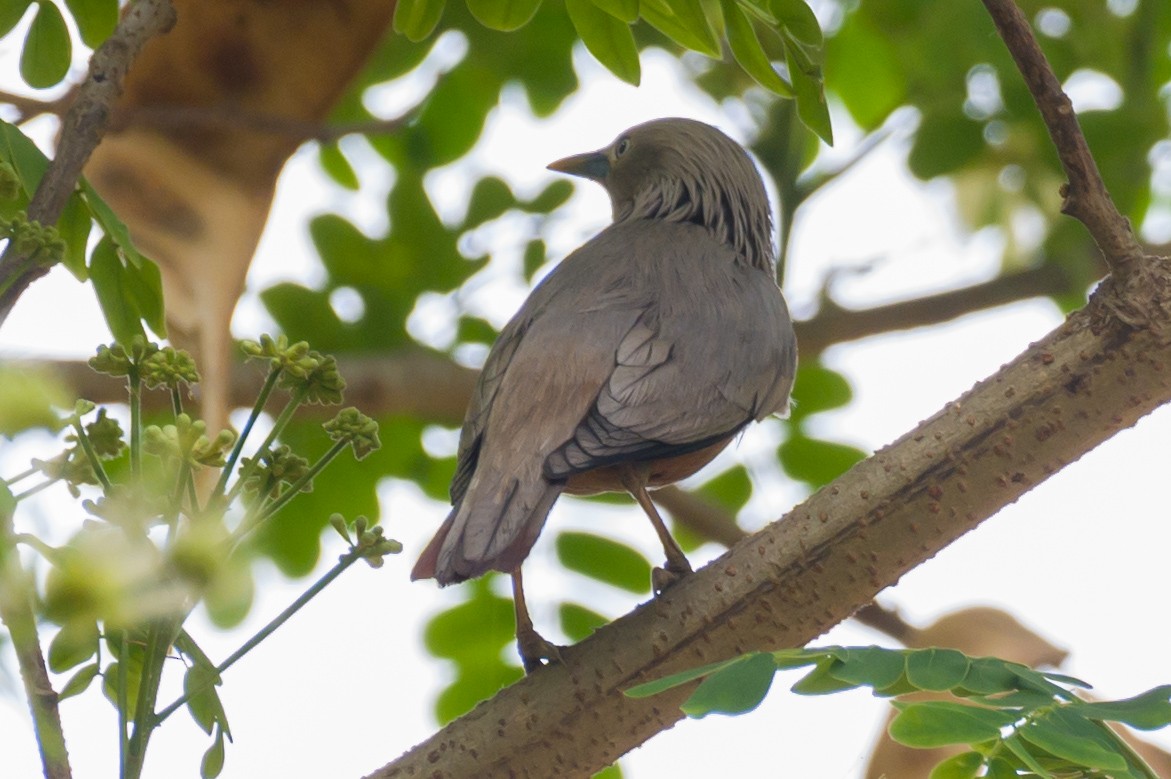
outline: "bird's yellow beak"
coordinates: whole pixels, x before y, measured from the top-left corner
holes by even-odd
[[[576,155],[555,161],[546,167],[551,170],[585,178],[599,182],[603,181],[610,172],[610,160],[604,151],[596,151]]]

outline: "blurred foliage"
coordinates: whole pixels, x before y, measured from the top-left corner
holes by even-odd
[[[266,337],[243,345],[249,357],[267,364],[269,375],[241,435],[226,430],[210,436],[204,423],[183,412],[183,391],[200,380],[189,354],[135,337],[128,345],[101,346],[89,365],[97,372],[125,380],[130,409],[129,429],[87,400],[78,400],[64,417],[49,392],[45,408],[33,407],[32,415],[55,417],[47,426],[66,430],[64,451],[0,482],[0,581],[5,582],[0,615],[20,653],[39,653],[37,634],[12,630],[27,615],[59,626],[47,648],[47,666],[55,674],[74,673],[59,689],[62,699],[84,693],[100,674],[102,690],[116,710],[123,735],[117,739],[122,777],[139,778],[151,733],[173,712],[184,706],[213,741],[202,759],[201,777],[212,779],[222,771],[230,730],[217,691],[221,673],[271,633],[348,567],[361,559],[376,568],[403,547],[359,514],[350,527],[336,511],[327,520],[349,545],[337,564],[287,609],[218,666],[208,658],[183,626],[201,601],[220,624],[236,625],[247,615],[253,588],[249,538],[258,527],[296,526],[299,514],[287,511],[278,524],[271,520],[292,501],[311,493],[318,475],[348,447],[359,461],[380,447],[377,424],[353,408],[342,410],[316,434],[333,443],[314,452],[313,463],[274,441],[302,403],[338,403],[344,383],[332,358],[310,350],[307,344]],[[61,482],[78,503],[68,539],[56,547],[34,534],[15,532],[22,500]],[[266,439],[249,445],[250,457],[241,457],[250,433],[273,389],[288,392],[289,399]],[[157,705],[165,662],[177,652],[185,659],[184,696],[161,711]],[[172,411],[161,424],[143,424],[142,395],[147,388],[169,392]],[[36,376],[16,373],[10,393],[37,391]],[[25,568],[21,547],[37,555],[43,577]]]
[[[365,99],[372,90],[428,91],[415,119],[398,132],[365,139],[392,172],[384,234],[368,236],[345,214],[319,215],[308,228],[324,270],[320,284],[279,283],[261,297],[282,332],[334,353],[382,353],[418,345],[407,323],[424,299],[447,296],[455,320],[450,337],[426,345],[453,357],[468,345],[491,343],[496,330],[465,303],[489,266],[526,285],[547,260],[548,216],[567,201],[573,185],[557,179],[532,197],[518,194],[504,177],[474,169],[467,208],[457,216],[441,216],[433,174],[466,162],[507,90],[520,92],[537,120],[551,116],[580,86],[570,55],[579,41],[617,77],[637,84],[640,54],[655,46],[682,57],[681,71],[732,116],[749,117],[748,144],[777,191],[782,280],[793,226],[808,199],[849,168],[835,168],[821,156],[829,130],[821,73],[837,125],[862,148],[887,136],[896,111],[916,117],[906,164],[921,179],[945,179],[956,192],[963,227],[971,232],[991,227],[1004,239],[1004,270],[1059,264],[1077,291],[1086,288],[1103,272],[1099,255],[1080,224],[1059,215],[1062,171],[1027,91],[979,2],[951,4],[946,10],[914,0],[828,0],[814,4],[821,26],[802,0],[570,0],[566,3],[399,0],[390,34],[333,113],[339,123],[375,119]],[[1171,7],[1163,0],[1022,0],[1059,77],[1091,103],[1079,116],[1113,199],[1138,228],[1171,216],[1171,185],[1167,185]],[[297,498],[300,511],[277,532],[264,525],[251,542],[290,574],[306,573],[319,559],[321,532],[330,513],[377,516],[377,484],[388,477],[415,482],[428,496],[445,500],[455,458],[430,455],[421,443],[428,420],[390,416],[379,419],[384,446],[360,463],[337,464],[329,480]],[[513,650],[512,603],[496,593],[493,575],[460,587],[465,602],[432,618],[424,639],[430,652],[455,666],[455,677],[437,704],[437,717],[446,722],[521,675]],[[162,314],[148,301],[152,283],[113,222],[103,227],[120,252],[86,251],[92,215],[103,221],[100,201],[82,189],[56,229],[65,245],[62,261],[80,278],[93,273],[116,334],[131,331],[130,314],[146,314],[153,329]],[[857,447],[816,437],[816,417],[849,404],[853,393],[844,376],[805,359],[797,377],[794,408],[777,451],[777,469],[811,489],[828,482],[864,455]],[[28,18],[23,76],[31,86],[51,86],[66,75],[70,43],[60,8],[47,0],[0,2],[0,37]],[[564,532],[552,542],[566,567],[639,596],[647,592],[649,563],[641,552],[599,535]],[[699,493],[735,517],[753,491],[747,468],[736,464],[701,485]],[[93,45],[112,29],[116,0],[65,2],[86,45]],[[345,142],[320,145],[321,169],[341,188],[361,191],[363,180]],[[26,205],[35,178],[23,169],[33,157],[7,127],[0,125],[21,186],[15,201],[0,205],[0,216],[10,217]],[[587,602],[559,604],[562,634],[577,641],[609,618]],[[315,425],[292,422],[281,439],[312,460],[330,448]],[[67,663],[92,641],[87,626],[62,639],[56,657]],[[330,301],[338,290],[352,291],[363,302],[358,316],[341,316]],[[240,618],[239,601],[211,605],[223,622]],[[505,224],[487,256],[476,239]],[[1054,295],[1065,309],[1081,304],[1080,293]],[[19,413],[34,421],[44,410],[31,406]],[[509,160],[507,164],[543,166],[548,160]],[[132,301],[133,312],[118,314],[116,301]],[[680,534],[689,549],[702,540]]]

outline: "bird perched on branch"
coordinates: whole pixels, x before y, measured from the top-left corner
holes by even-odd
[[[548,168],[599,182],[612,198],[613,223],[559,264],[536,288],[501,333],[487,358],[465,419],[451,491],[453,509],[416,564],[411,578],[434,578],[443,586],[495,570],[511,574],[515,598],[518,646],[526,671],[560,657],[556,647],[535,632],[525,604],[520,570],[559,495],[628,490],[651,519],[668,559],[653,577],[656,593],[692,569],[648,496],[648,491],[690,476],[710,461],[750,422],[787,410],[796,364],[796,342],[788,312],[776,282],[771,212],[763,182],[745,150],[718,129],[690,119],[653,120],[624,132],[607,148],[558,160]]]

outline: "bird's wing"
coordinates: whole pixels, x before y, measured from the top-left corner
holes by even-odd
[[[732,436],[750,421],[785,409],[795,370],[796,348],[788,313],[775,282],[766,272],[735,263],[731,250],[694,225],[647,222],[627,237],[626,251],[638,261],[630,283],[653,291],[644,298],[639,318],[623,335],[612,354],[612,367],[593,404],[569,440],[550,455],[543,466],[547,478],[558,479],[615,462],[653,460],[687,453]]]
[[[451,502],[456,505],[461,500],[475,471],[482,439],[496,395],[504,378],[504,374],[523,338],[529,319],[518,314],[501,332],[482,369],[472,395],[461,432],[457,456],[457,465],[450,489]]]

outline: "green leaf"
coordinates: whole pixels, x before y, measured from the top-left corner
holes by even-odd
[[[726,27],[725,32],[734,57],[744,70],[762,86],[779,95],[791,98],[795,94],[790,84],[783,79],[776,71],[760,43],[750,20],[735,0],[722,0],[721,4],[723,8]]]
[[[205,753],[201,761],[200,772],[202,779],[215,779],[222,771],[224,765],[225,753],[223,733],[217,732],[212,744]]]
[[[609,14],[620,20],[631,24],[639,19],[639,0],[592,0],[595,5]]]
[[[1001,757],[996,757],[989,760],[987,766],[987,770],[984,779],[1019,779],[1020,775],[1015,768],[1008,760]]]
[[[1128,699],[1113,701],[1085,703],[1079,707],[1088,719],[1119,721],[1141,730],[1153,730],[1171,724],[1171,685],[1163,685]]]
[[[31,140],[16,126],[0,120],[0,159],[10,163],[15,169],[26,197],[31,198],[48,166],[49,160]]]
[[[524,251],[522,263],[524,275],[526,280],[530,281],[538,269],[545,263],[547,250],[544,240],[534,239],[527,243]]]
[[[468,9],[477,20],[486,27],[502,31],[510,31],[518,29],[528,23],[532,18],[541,4],[541,0],[467,0]]]
[[[75,193],[69,198],[56,226],[60,237],[65,241],[66,247],[62,260],[63,264],[81,282],[88,280],[88,271],[86,263],[88,240],[92,226],[91,214],[81,197]]]
[[[886,688],[898,682],[903,675],[906,661],[906,653],[900,650],[888,649],[876,646],[868,647],[851,647],[838,657],[839,662],[830,669],[833,676],[843,681],[858,685],[865,684],[877,689]]]
[[[636,685],[623,691],[627,697],[639,699],[649,697],[708,675],[739,661],[740,657],[737,657],[680,672],[655,680]]]
[[[974,779],[978,774],[984,763],[984,756],[978,752],[971,751],[959,754],[951,757],[935,766],[929,775],[929,779]]]
[[[767,652],[757,652],[744,655],[707,677],[680,708],[692,718],[700,718],[710,713],[741,714],[755,709],[763,700],[770,688],[777,669],[771,654]]]
[[[921,179],[926,180],[955,172],[971,162],[986,149],[982,125],[960,113],[928,113],[923,116],[908,158],[908,165],[912,173]]]
[[[161,276],[158,266],[152,261],[143,257],[140,267],[126,266],[124,270],[124,286],[139,315],[156,335],[166,337],[166,321]]]
[[[1087,690],[1092,688],[1092,685],[1076,677],[1070,675],[1052,672],[1039,672],[1042,677],[1048,680],[1073,687],[1079,687]]]
[[[480,137],[489,108],[496,104],[498,90],[492,86],[489,75],[474,60],[466,59],[441,78],[430,94],[416,121],[403,135],[417,161],[429,167],[437,167],[452,162],[470,151]],[[401,185],[396,185],[395,191],[400,190]]]
[[[967,674],[970,665],[968,657],[959,651],[949,649],[929,648],[910,652],[906,660],[906,672],[909,681],[920,689],[931,691],[947,691],[961,684]]]
[[[64,0],[78,27],[82,41],[88,46],[95,49],[111,35],[117,24],[119,12],[118,0]]]
[[[59,83],[67,74],[71,60],[71,42],[63,15],[54,3],[38,0],[38,9],[28,31],[20,62],[21,75],[29,86],[39,89],[51,87]]]
[[[824,366],[818,362],[813,361],[798,366],[793,389],[794,404],[790,416],[791,421],[801,421],[814,414],[848,405],[853,398],[852,388],[847,379],[840,373]]]
[[[66,683],[62,688],[58,695],[59,701],[81,694],[87,690],[100,670],[98,662],[94,662],[79,669]]]
[[[681,46],[704,54],[714,59],[719,59],[721,55],[719,41],[705,13],[699,0],[641,0],[640,9],[642,18]]]
[[[737,465],[720,474],[697,488],[695,492],[734,513],[739,511],[748,501],[751,496],[753,487],[748,471],[743,465]]]
[[[219,675],[210,663],[196,662],[186,672],[184,678],[184,693],[189,696],[186,706],[193,719],[205,733],[211,734],[218,723],[223,724],[226,720],[226,715],[216,689],[222,683]]]
[[[468,208],[463,225],[464,230],[470,230],[500,216],[518,203],[508,183],[496,176],[487,176],[476,182],[469,199]]]
[[[126,289],[126,273],[113,242],[106,236],[99,241],[90,258],[89,274],[105,320],[116,341],[126,346],[135,335],[145,336],[138,312],[134,306]]]
[[[856,123],[867,132],[877,129],[895,109],[908,102],[909,79],[903,69],[904,61],[898,43],[887,32],[870,23],[864,14],[855,14],[835,34],[833,45],[826,49],[826,71],[834,74],[834,92]]]
[[[556,547],[559,560],[567,568],[636,594],[646,594],[650,588],[651,565],[640,553],[628,546],[598,535],[578,532],[563,532],[556,538]]]
[[[1023,739],[1055,756],[1069,760],[1081,766],[1109,771],[1124,771],[1127,767],[1127,760],[1117,751],[1121,746],[1107,738],[1104,726],[1091,722],[1066,707],[1053,709],[1020,727],[1017,731]]]
[[[430,35],[437,25],[442,15],[446,0],[398,0],[394,11],[393,26],[395,31],[403,35],[413,42],[418,42]]]
[[[574,187],[569,181],[558,179],[549,184],[533,199],[524,202],[524,206],[527,211],[534,213],[548,214],[566,202],[574,192]]]
[[[423,638],[427,650],[435,656],[455,659],[462,662],[480,654],[499,655],[501,649],[513,640],[515,627],[513,605],[510,600],[486,592],[482,593],[478,591],[473,599],[438,614],[426,626]]]
[[[1004,746],[1026,767],[1038,776],[1044,779],[1055,779],[1051,773],[1045,769],[1030,750],[1028,746],[1016,732],[1003,741]]]
[[[823,695],[856,688],[859,684],[841,679],[834,673],[841,664],[833,656],[819,661],[814,668],[791,687],[792,692],[803,695]]]
[[[904,745],[919,748],[932,748],[954,744],[970,744],[1001,738],[1001,729],[1012,724],[1019,716],[1013,713],[945,701],[927,701],[915,703],[894,703],[900,712],[890,724],[889,731],[891,738]]]
[[[810,68],[803,60],[803,54],[799,49],[799,44],[786,38],[785,42],[786,60],[797,104],[798,115],[802,122],[828,145],[833,146],[832,128],[824,91],[823,79],[819,68]]]
[[[781,26],[798,42],[804,45],[815,48],[821,47],[824,41],[822,32],[816,16],[810,7],[802,0],[771,0],[771,12]]]
[[[48,655],[49,668],[57,674],[76,666],[94,657],[99,647],[99,631],[95,621],[78,619],[67,622],[54,637],[49,646]]]
[[[0,5],[0,38],[6,36],[20,21],[24,16],[33,0],[4,0]]]
[[[345,155],[340,149],[337,143],[327,143],[321,145],[319,151],[319,159],[322,168],[327,175],[342,187],[352,191],[360,190],[360,181],[353,167]]]
[[[61,377],[48,370],[37,369],[28,364],[21,365],[13,360],[0,364],[0,434],[8,437],[37,426],[56,431],[61,425],[58,409],[69,408],[75,399],[75,390],[67,389],[62,382]]]
[[[148,262],[134,245],[127,226],[98,194],[84,178],[80,183],[83,197],[95,220],[107,235],[115,244],[129,263],[136,267],[142,266]]]
[[[574,26],[588,49],[601,64],[621,79],[635,86],[639,85],[641,72],[638,51],[631,28],[628,24],[599,8],[590,0],[566,0],[566,9]]]
[[[967,672],[959,686],[962,690],[975,694],[990,695],[1017,690],[1019,679],[1012,669],[1003,661],[996,658],[971,658]]]
[[[788,475],[815,486],[821,486],[835,479],[865,457],[866,453],[849,445],[810,438],[798,432],[784,441],[778,449],[779,460]]]
[[[560,622],[562,631],[573,642],[581,641],[590,635],[598,628],[610,622],[605,617],[583,606],[572,603],[562,603],[559,609]]]
[[[772,653],[776,667],[782,670],[815,665],[827,658],[827,652],[831,652],[835,648],[824,649],[810,648],[812,649],[801,648],[797,649],[787,649],[777,650]],[[832,654],[828,659],[833,659]]]

